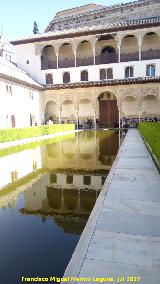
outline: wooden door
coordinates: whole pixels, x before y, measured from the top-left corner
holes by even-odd
[[[114,127],[115,122],[118,122],[118,112],[117,101],[115,100],[100,100],[99,103],[99,117],[100,125],[101,127],[112,128]]]
[[[14,115],[11,115],[11,125],[13,129],[16,125],[15,118],[15,116]]]

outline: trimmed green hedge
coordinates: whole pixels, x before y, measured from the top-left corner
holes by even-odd
[[[73,130],[75,129],[75,125],[73,124],[54,124],[52,125],[46,125],[33,127],[25,128],[19,128],[5,129],[1,129],[0,132],[0,143],[18,140],[22,139],[35,137],[42,136],[46,135],[51,134]]]
[[[142,134],[152,149],[153,152],[159,161],[160,161],[160,122],[143,122],[139,124],[139,129]]]

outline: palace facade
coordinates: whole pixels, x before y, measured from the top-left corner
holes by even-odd
[[[116,5],[109,7],[93,4],[83,6],[59,12],[49,24],[44,33],[35,35],[31,37],[16,40],[11,42],[16,46],[17,62],[17,66],[36,82],[31,86],[36,85],[41,99],[41,115],[38,121],[41,123],[51,118],[56,122],[71,122],[84,121],[89,118],[105,127],[112,127],[114,123],[122,118],[151,118],[155,117],[160,118],[160,0],[140,0],[125,4]]]

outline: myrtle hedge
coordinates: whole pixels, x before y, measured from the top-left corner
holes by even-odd
[[[4,129],[0,129],[0,143],[18,140],[22,139],[35,137],[42,136],[55,133],[68,131],[76,129],[74,124],[54,124],[52,125],[47,125],[39,126],[24,128],[20,128]]]

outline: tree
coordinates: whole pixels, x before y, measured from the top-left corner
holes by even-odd
[[[39,32],[38,26],[36,21],[34,21],[34,25],[33,32],[34,34],[38,34]]]

